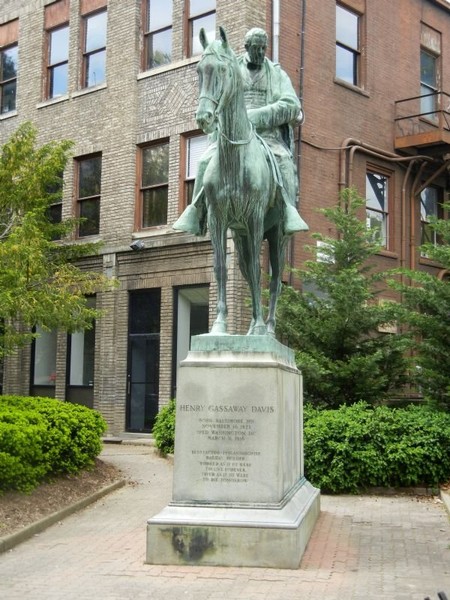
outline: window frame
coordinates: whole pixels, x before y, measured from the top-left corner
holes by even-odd
[[[180,214],[191,202],[193,198],[189,200],[190,196],[189,188],[194,186],[197,173],[193,176],[188,176],[190,149],[190,144],[193,139],[198,138],[205,138],[209,145],[209,136],[199,130],[182,136],[181,137],[180,162],[180,183],[179,206],[179,210]],[[199,159],[202,157],[207,148],[205,150],[200,156]]]
[[[18,48],[18,41],[10,44],[0,47],[0,115],[6,115],[9,113],[14,113],[17,109],[17,89],[18,67],[19,63]],[[3,79],[3,71],[2,67],[3,61],[3,54],[9,51],[14,48],[17,49],[17,55],[15,69],[15,76],[7,79]],[[4,86],[14,84],[14,106],[4,111],[3,92]]]
[[[372,229],[369,225],[369,219],[368,212],[370,212],[383,215],[382,220],[382,228],[385,232],[384,239],[377,240],[381,247],[381,251],[386,251],[390,252],[394,251],[393,228],[393,194],[394,180],[393,173],[376,166],[369,166],[366,168],[365,183],[365,195],[366,201],[365,206],[367,230]],[[368,195],[369,175],[381,177],[387,181],[387,192],[384,196],[385,205],[381,210],[368,205]]]
[[[82,42],[81,46],[82,50],[81,88],[83,89],[87,89],[106,84],[106,58],[108,22],[108,13],[107,6],[103,6],[97,10],[81,15],[82,24],[80,30],[81,30]],[[105,45],[97,47],[91,51],[87,51],[88,20],[104,13],[106,17],[105,30]],[[89,84],[88,80],[89,74],[89,60],[92,56],[100,53],[104,53],[104,77],[102,81],[94,84]]]
[[[143,43],[142,66],[142,71],[147,71],[167,65],[172,64],[173,60],[172,50],[173,38],[173,0],[168,0],[171,2],[172,10],[170,25],[166,25],[152,30],[150,20],[150,4],[153,0],[143,0],[142,5],[142,21]],[[150,39],[154,36],[168,31],[170,31],[170,43],[171,51],[170,60],[160,64],[150,65],[150,52],[149,47]]]
[[[46,30],[46,83],[45,98],[49,100],[59,98],[66,95],[68,93],[69,79],[69,56],[70,42],[69,38],[70,34],[70,26],[68,21],[60,24]],[[52,34],[63,29],[67,29],[67,60],[51,63]],[[55,95],[52,90],[52,74],[54,70],[64,65],[67,65],[66,82],[66,89],[63,94]]]
[[[82,233],[83,229],[83,223],[78,224],[77,229],[77,238],[82,238],[96,236],[100,235],[100,220],[102,177],[102,153],[96,153],[94,154],[86,155],[75,158],[75,165],[76,163],[74,180],[75,186],[74,188],[75,192],[75,212],[76,218],[82,218],[81,203],[89,201],[96,201],[98,205],[96,227],[97,231],[90,233]],[[88,196],[80,197],[80,172],[81,164],[90,160],[100,158],[100,170],[99,193]]]
[[[443,189],[437,186],[428,186],[422,190],[419,196],[420,231],[420,247],[425,243],[431,243],[435,246],[439,244],[439,236],[435,230],[431,230],[434,239],[428,241],[424,239],[425,226],[430,224],[430,220],[424,218],[424,212],[421,208],[426,209],[422,195],[426,190],[432,190],[436,192],[435,203],[435,211],[433,215],[427,212],[425,214],[426,218],[432,216],[438,219],[444,218],[444,212],[442,204],[443,200]],[[428,258],[425,253],[421,252],[421,258]]]
[[[421,46],[420,51],[420,107],[421,117],[430,121],[436,122],[438,117],[436,113],[438,109],[438,98],[439,86],[440,56],[428,48]],[[433,59],[435,67],[434,72],[434,86],[422,79],[422,57],[424,54]],[[426,94],[435,94],[433,97]],[[424,89],[426,89],[427,93],[423,93]]]
[[[55,397],[57,371],[58,340],[57,331],[53,329],[48,331],[44,330],[41,327],[37,326],[33,328],[33,332],[40,334],[33,341],[31,345],[30,378],[30,394],[33,396],[39,395],[44,396]],[[46,368],[41,371],[41,377],[47,373],[48,379],[44,382],[36,383],[36,377],[38,372],[37,363],[40,362],[38,357],[42,357],[45,367],[51,367],[50,369]]]
[[[137,174],[137,184],[138,196],[135,227],[135,230],[149,230],[160,227],[166,227],[168,222],[169,194],[169,176],[170,154],[170,142],[168,138],[164,138],[138,147]],[[167,180],[163,183],[157,183],[150,185],[144,185],[143,179],[144,177],[144,154],[146,150],[153,148],[163,147],[167,146]],[[145,191],[154,191],[166,189],[166,215],[165,222],[156,224],[144,225]]]
[[[212,15],[217,15],[217,2],[216,0],[214,9],[210,9],[203,12],[199,12],[191,15],[191,0],[186,0],[185,11],[186,16],[185,23],[185,55],[189,58],[200,56],[201,52],[194,54],[194,22]],[[217,20],[215,16],[214,31],[217,27]]]
[[[363,88],[362,46],[363,42],[363,14],[354,8],[336,1],[335,18],[336,18],[335,61],[335,80],[340,83],[343,83],[352,87]],[[357,21],[357,29],[356,33],[357,37],[357,46],[356,48],[342,40],[338,40],[338,34],[337,30],[338,22],[338,8],[356,17]],[[352,82],[338,75],[338,48],[352,55],[353,61],[352,69],[353,73]]]

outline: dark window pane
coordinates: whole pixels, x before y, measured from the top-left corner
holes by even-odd
[[[61,223],[62,219],[62,204],[53,204],[55,205],[51,205],[48,209],[48,218],[51,223],[56,224]]]
[[[105,70],[106,52],[104,50],[88,56],[86,63],[86,87],[89,87],[102,84],[105,80]]]
[[[336,77],[353,85],[357,85],[356,74],[356,55],[351,51],[336,45]]]
[[[148,35],[148,57],[147,68],[154,68],[171,62],[172,38],[172,30],[170,29],[154,34]]]
[[[216,9],[216,0],[190,0],[190,11],[189,15],[190,17],[212,11]]]
[[[100,204],[98,199],[79,201],[79,217],[85,219],[79,226],[79,237],[85,236],[99,234],[99,222]]]
[[[93,158],[81,161],[79,164],[79,198],[83,198],[92,196],[99,195],[101,190],[101,157],[93,157]]]
[[[15,78],[17,76],[18,54],[18,47],[14,46],[1,52],[1,67],[2,71],[1,76],[1,81],[5,81],[9,79]]]
[[[186,182],[186,204],[188,205],[192,203],[193,197],[193,193],[195,182],[195,180],[191,180]]]
[[[150,227],[165,224],[167,223],[167,215],[168,193],[167,187],[162,188],[158,188],[144,191],[143,198],[143,227]]]
[[[160,312],[161,290],[158,288],[141,292],[130,293],[130,333],[140,334],[160,333]]]
[[[107,12],[104,11],[91,17],[87,18],[86,35],[86,43],[85,52],[91,52],[106,46],[106,34],[107,16]]]
[[[50,32],[50,49],[49,64],[52,65],[69,60],[68,59],[69,41],[69,28],[67,25],[66,27]]]
[[[358,49],[358,16],[338,5],[336,7],[336,40],[341,43],[356,50]]]
[[[191,55],[194,56],[201,54],[203,51],[199,38],[200,29],[204,28],[208,39],[210,40],[215,38],[215,33],[216,17],[215,13],[210,15],[196,19],[192,21]]]
[[[50,84],[49,97],[52,98],[56,97],[61,96],[67,93],[68,77],[68,64],[66,63],[53,68],[50,71]]]
[[[1,89],[1,108],[2,108],[1,112],[4,113],[15,110],[16,106],[16,82],[14,81],[3,85]]]
[[[145,187],[167,183],[168,179],[169,147],[167,143],[159,146],[153,146],[143,149],[143,165],[142,186]]]
[[[149,18],[148,27],[148,31],[155,31],[172,25],[172,10],[173,4],[172,0],[149,0],[149,8],[148,12]]]

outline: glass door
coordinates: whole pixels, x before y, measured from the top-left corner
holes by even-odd
[[[159,405],[160,330],[160,289],[153,289],[130,293],[130,308],[128,349],[127,398],[127,430],[131,432],[151,432]]]

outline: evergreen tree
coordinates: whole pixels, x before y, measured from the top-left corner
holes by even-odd
[[[53,142],[37,147],[37,131],[31,123],[23,123],[0,151],[0,357],[33,340],[32,328],[38,325],[45,330],[59,328],[78,330],[91,327],[93,320],[101,314],[88,306],[86,296],[113,285],[101,273],[84,271],[75,265],[78,258],[98,252],[98,248],[92,244],[72,244],[63,240],[74,227],[74,220],[56,223],[51,219],[51,207],[62,198],[62,176],[69,154],[71,143],[67,141]]]
[[[374,270],[370,260],[380,248],[358,213],[365,204],[353,188],[342,192],[339,205],[321,211],[334,226],[337,234],[335,238],[314,234],[314,238],[319,241],[318,248],[309,248],[317,260],[307,261],[305,270],[295,272],[303,283],[303,293],[289,286],[284,289],[279,302],[277,335],[295,349],[297,363],[304,376],[305,398],[317,404],[332,407],[364,400],[375,403],[390,395],[405,382],[407,364],[404,354],[407,344],[406,336],[381,332],[392,320],[394,312],[393,302],[378,302],[384,275]]]
[[[396,272],[411,279],[411,284],[406,284],[401,280],[394,280],[389,283],[402,294],[402,304],[399,308],[398,318],[408,325],[416,339],[414,358],[417,366],[415,370],[415,382],[421,389],[428,400],[442,408],[450,409],[450,278],[450,219],[431,219],[430,227],[437,233],[438,244],[426,243],[421,248],[421,253],[444,268],[444,276],[440,278],[428,272],[403,269]],[[450,203],[444,206],[450,211]]]

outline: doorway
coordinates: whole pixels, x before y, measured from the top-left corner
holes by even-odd
[[[151,432],[159,407],[160,338],[160,321],[161,289],[152,289],[130,293],[129,308],[128,368],[127,377],[127,418],[126,429],[130,432],[140,432],[147,433]]]

